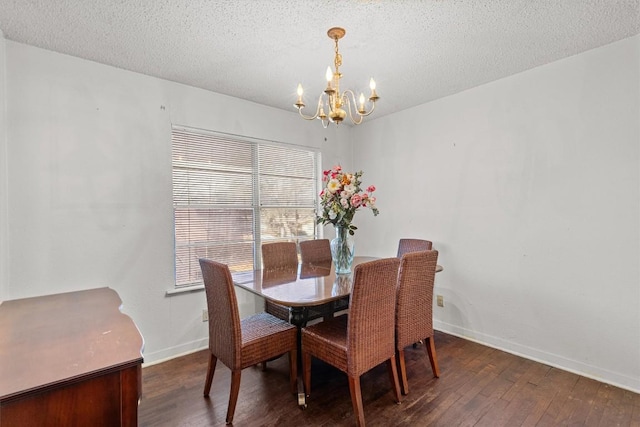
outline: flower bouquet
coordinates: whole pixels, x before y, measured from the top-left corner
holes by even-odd
[[[317,217],[317,224],[333,224],[336,230],[336,238],[332,240],[331,245],[332,255],[337,273],[350,273],[354,254],[353,240],[348,237],[353,235],[357,228],[352,222],[355,214],[359,208],[370,208],[376,217],[380,211],[375,207],[376,198],[371,194],[377,189],[372,184],[363,191],[361,187],[361,179],[363,172],[347,173],[339,165],[323,172],[323,179],[324,187],[320,194],[320,203],[322,210]]]

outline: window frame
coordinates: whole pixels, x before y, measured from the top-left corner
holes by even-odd
[[[309,227],[308,221],[312,219],[313,232],[306,235],[311,239],[321,237],[324,229],[314,220],[319,208],[318,194],[320,190],[322,174],[320,150],[311,147],[233,134],[178,125],[171,125],[171,136],[172,199],[174,223],[174,290],[167,293],[179,292],[186,290],[201,289],[203,285],[201,274],[197,265],[197,255],[194,261],[192,252],[198,252],[190,231],[187,245],[179,244],[178,233],[179,226],[177,220],[183,211],[189,212],[188,217],[194,212],[206,210],[218,210],[250,209],[253,215],[251,235],[251,240],[245,241],[252,244],[253,269],[261,268],[261,259],[260,248],[263,241],[296,241],[307,240],[301,235],[290,235],[283,238],[270,239],[263,235],[262,224],[263,215],[267,209],[283,209],[283,216],[289,209],[298,214],[298,210],[312,210],[312,216],[305,216],[308,231]],[[251,154],[251,198],[250,205],[235,205],[231,203],[200,205],[196,202],[192,203],[189,196],[186,204],[181,201],[176,192],[185,191],[191,195],[192,187],[184,188],[178,186],[176,176],[181,173],[189,174],[189,160],[182,164],[178,164],[175,157],[177,143],[184,150],[190,153],[189,140],[190,135],[201,142],[207,140],[222,142],[226,141],[240,145],[248,144]],[[278,153],[283,151],[292,155],[302,155],[305,162],[308,156],[310,165],[302,166],[304,175],[307,169],[312,172],[312,177],[296,177],[311,184],[305,187],[306,200],[298,204],[264,204],[261,192],[261,183],[267,178],[275,175],[264,172],[260,165],[261,156],[267,156],[261,151]],[[186,261],[188,265],[187,282],[179,270]],[[181,184],[187,183],[192,186],[203,185],[206,181],[191,183],[188,177]],[[204,244],[207,251],[216,244],[210,245],[216,240],[206,240]],[[219,170],[212,166],[207,172],[214,174]],[[184,261],[184,249],[186,249],[188,259]],[[277,175],[287,179],[295,176]],[[191,223],[189,218],[188,227],[191,231]],[[278,169],[277,165],[270,164],[273,168]],[[192,166],[191,172],[198,168]],[[237,160],[231,154],[230,159]],[[183,260],[179,259],[182,252]],[[192,153],[198,153],[196,148]],[[206,229],[203,234],[209,234]],[[198,279],[193,281],[193,275]]]

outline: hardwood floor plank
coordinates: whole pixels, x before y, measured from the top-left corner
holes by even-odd
[[[441,378],[434,378],[424,347],[405,349],[410,393],[399,404],[395,404],[386,366],[382,364],[362,376],[361,381],[365,418],[368,426],[464,426],[491,427],[580,425],[589,426],[640,426],[640,395],[436,331],[435,342],[441,373]],[[257,367],[243,370],[234,426],[324,426],[331,427],[351,426],[355,424],[346,374],[316,360],[312,363],[312,392],[305,410],[298,409],[296,397],[289,390],[287,357],[282,357],[269,363],[266,372]],[[143,368],[143,393],[139,409],[139,426],[197,426],[224,425],[230,389],[230,370],[220,363],[216,367],[209,399],[202,397],[208,357],[206,350]]]
[[[475,425],[475,426],[480,427],[496,427],[504,424],[503,416],[505,409],[511,402],[501,399],[497,399],[494,404],[489,407],[488,409],[481,417]]]
[[[498,377],[497,373],[503,372],[502,371],[496,357],[492,357],[492,363],[486,365],[484,369],[480,371],[469,381],[456,392],[462,396],[455,402],[447,413],[442,416],[440,421],[450,425],[454,425],[464,420],[472,421],[468,418],[474,413],[478,414],[476,420],[483,415],[488,409],[488,405],[496,401],[499,396],[490,399],[480,394],[487,386],[495,381]],[[506,362],[510,359],[508,358],[501,358]],[[461,421],[461,414],[464,415]]]
[[[601,383],[594,380],[583,377],[580,377],[577,382],[572,392],[575,404],[574,409],[570,416],[569,415],[568,423],[574,425],[580,425],[585,424],[589,415],[593,403]]]
[[[610,425],[630,425],[631,421],[631,417],[633,410],[633,404],[631,400],[625,397],[625,390],[613,387],[612,388],[608,396],[606,407],[605,405],[603,416],[601,420],[601,424]]]
[[[625,393],[632,402],[633,409],[632,410],[630,425],[636,427],[640,427],[640,394],[633,393],[625,390]]]
[[[544,377],[548,374],[550,370],[548,366],[528,360],[524,359],[522,363],[517,366],[521,369],[519,371],[514,373],[518,379],[514,383],[513,387],[506,392],[502,397],[504,400],[511,401],[514,397],[519,395],[529,384],[536,385],[540,383]]]
[[[589,413],[585,421],[585,426],[599,426],[608,400],[609,391],[611,386],[606,384],[600,383],[599,384],[597,391],[594,397],[591,402],[590,407]]]
[[[547,425],[559,425],[568,419],[574,408],[571,392],[579,378],[579,376],[553,367],[548,373],[544,380],[547,386],[556,390],[556,394],[541,419]]]

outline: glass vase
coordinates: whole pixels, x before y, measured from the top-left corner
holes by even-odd
[[[346,274],[351,273],[351,268],[354,257],[354,242],[352,236],[350,235],[347,227],[335,226],[336,236],[330,243],[332,258],[335,268],[336,274]]]

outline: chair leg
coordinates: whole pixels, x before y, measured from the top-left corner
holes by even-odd
[[[289,353],[290,377],[290,384],[291,392],[295,394],[297,391],[297,349],[293,348]]]
[[[214,374],[217,361],[217,357],[210,353],[210,358],[208,363],[208,367],[203,395],[206,397],[209,396],[210,390],[212,383],[213,376]]]
[[[394,354],[387,362],[388,369],[392,386],[393,386],[395,397],[396,402],[399,403],[401,402],[401,396],[400,387],[398,379],[398,373],[396,367],[396,357]]]
[[[360,377],[352,377],[350,375],[348,379],[354,414],[356,418],[356,425],[359,427],[364,427],[365,423],[360,383]]]
[[[440,374],[436,353],[435,346],[434,337],[432,336],[427,338],[428,344],[426,348],[430,361],[431,366],[435,377],[439,378]]]
[[[311,374],[311,353],[302,353],[303,375],[303,381],[306,397],[310,396]]]
[[[409,391],[408,387],[408,383],[406,369],[406,364],[405,360],[404,349],[396,352],[397,362],[399,366],[399,373],[402,392],[403,395],[407,395]]]
[[[232,424],[234,414],[240,387],[241,377],[241,369],[237,369],[232,371],[231,378],[231,385],[229,401],[228,405],[228,409],[226,417],[226,424]]]

